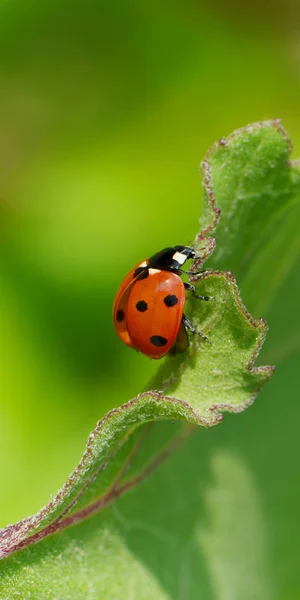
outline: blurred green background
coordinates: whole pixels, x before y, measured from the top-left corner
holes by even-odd
[[[141,390],[157,365],[120,344],[111,324],[112,299],[123,276],[135,263],[166,245],[190,242],[196,235],[201,208],[201,183],[198,168],[207,148],[217,139],[250,122],[280,117],[294,142],[295,156],[300,155],[300,122],[299,99],[300,72],[299,3],[295,0],[255,2],[178,0],[146,3],[136,1],[56,0],[0,1],[0,215],[1,233],[0,266],[1,373],[0,406],[0,527],[34,512],[48,501],[78,462],[87,437],[97,420],[109,409],[124,402]],[[299,268],[268,315],[271,331],[264,355],[279,363],[290,354],[299,366],[300,327],[295,298],[299,297]],[[291,397],[299,399],[299,382],[294,375],[288,377]],[[279,343],[285,329],[293,323],[293,339],[286,340],[286,349]],[[274,426],[280,439],[280,414]],[[254,417],[259,421],[259,407]]]

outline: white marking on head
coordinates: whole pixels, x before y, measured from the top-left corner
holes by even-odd
[[[142,268],[147,267],[147,263],[148,264],[146,260],[144,261],[141,263],[140,263],[138,268]]]
[[[160,272],[161,270],[159,269],[149,268],[148,273],[149,271],[149,275],[153,275]]]
[[[184,254],[179,252],[175,252],[172,258],[181,265],[183,265],[186,260],[187,260],[187,256]]]

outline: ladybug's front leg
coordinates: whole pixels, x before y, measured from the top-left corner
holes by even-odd
[[[195,328],[191,320],[184,314],[183,313],[182,322],[184,326],[186,330],[187,328],[192,334],[196,334],[198,335],[204,340],[209,343],[210,343],[208,338],[198,329]]]
[[[194,285],[190,284],[191,283],[184,282],[184,286],[186,290],[191,291],[194,297],[198,299],[206,301],[212,300],[215,298],[213,297],[198,295],[196,293]]]

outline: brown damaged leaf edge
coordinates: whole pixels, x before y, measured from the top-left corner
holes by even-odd
[[[15,524],[0,530],[0,558],[4,558],[15,552],[85,519],[111,504],[114,500],[143,481],[190,433],[198,425],[209,427],[220,422],[223,418],[222,412],[241,412],[253,402],[263,382],[245,403],[237,407],[228,403],[224,404],[219,403],[210,407],[211,418],[205,419],[196,413],[186,401],[176,399],[158,391],[149,391],[142,393],[120,407],[112,410],[99,421],[94,431],[90,434],[84,454],[79,464],[55,497],[35,515],[24,519]],[[121,479],[127,469],[128,464],[123,467],[108,491],[91,504],[69,514],[81,497],[104,469],[135,428],[148,422],[148,428],[156,420],[166,417],[164,411],[160,410],[160,405],[169,406],[171,415],[175,413],[174,409],[176,406],[176,418],[187,423],[182,430],[144,469],[140,474],[122,483]],[[197,270],[212,253],[215,246],[215,237],[208,237],[215,229],[220,219],[220,211],[217,207],[211,181],[209,157],[216,145],[225,145],[234,136],[243,131],[248,131],[256,127],[271,126],[276,127],[288,139],[278,120],[270,122],[255,124],[234,132],[231,136],[216,143],[208,152],[202,164],[203,178],[203,185],[210,205],[211,221],[196,237],[196,244],[200,257],[193,263],[193,270]],[[91,470],[91,460],[96,444],[95,440],[108,425],[121,415],[129,415],[137,407],[147,411],[142,413],[140,423],[136,418],[128,424],[127,432],[96,468],[79,488],[80,475]],[[254,368],[254,363],[259,353],[267,332],[267,325],[263,319],[254,320],[242,303],[236,282],[231,273],[221,273],[217,271],[204,271],[202,275],[192,277],[193,281],[209,277],[222,276],[231,287],[237,304],[246,319],[254,329],[261,328],[252,357],[247,366],[248,373],[262,372],[270,376],[275,368],[267,366]],[[140,446],[139,440],[134,448],[133,455],[137,452]],[[154,402],[156,410],[155,419],[151,408]],[[111,447],[115,440],[111,439]],[[67,506],[62,505],[67,501]]]
[[[222,138],[216,142],[209,148],[207,152],[204,160],[208,160],[217,146],[225,146],[229,144],[232,139],[243,133],[250,133],[256,129],[261,129],[271,127],[277,130],[281,135],[287,142],[289,147],[290,153],[293,148],[291,140],[288,135],[281,123],[281,120],[277,118],[278,119],[269,120],[248,124],[247,126],[239,128],[235,130],[229,135],[225,138]]]
[[[208,150],[200,166],[200,170],[202,177],[202,184],[209,200],[211,215],[211,221],[196,237],[195,242],[198,247],[199,257],[194,261],[192,270],[196,271],[202,268],[203,263],[208,259],[215,249],[216,241],[214,237],[207,237],[215,231],[220,219],[221,211],[216,205],[215,195],[214,194],[209,160],[215,149],[223,146],[227,146],[231,141],[241,134],[246,133],[250,133],[256,129],[275,128],[286,141],[291,154],[293,147],[292,142],[281,123],[281,119],[274,119],[253,123],[235,130],[225,138],[222,138],[215,142]],[[286,161],[289,166],[300,167],[300,159]]]
[[[239,290],[234,277],[230,272],[221,273],[227,280],[233,288],[236,301],[242,313],[251,326],[255,329],[262,326],[262,331],[259,337],[258,336],[256,347],[252,356],[246,368],[249,373],[264,373],[270,377],[275,370],[275,366],[263,366],[255,367],[254,365],[255,361],[258,356],[266,337],[268,327],[264,318],[254,319],[243,304],[240,297]],[[250,397],[248,401],[239,406],[235,406],[225,403],[226,404],[218,403],[213,405],[210,409],[213,415],[223,418],[223,416],[219,413],[223,411],[234,413],[238,413],[243,411],[253,403],[260,390],[264,386],[265,380],[256,390],[254,394]],[[220,275],[220,272],[216,271],[211,271],[210,276]]]

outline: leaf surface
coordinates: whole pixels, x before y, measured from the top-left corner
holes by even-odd
[[[266,325],[262,319],[254,320],[243,306],[235,280],[230,273],[213,270],[194,277],[197,293],[214,297],[209,303],[193,299],[188,300],[188,314],[210,341],[204,341],[195,336],[186,354],[166,359],[144,393],[106,415],[91,434],[82,460],[62,489],[40,513],[0,531],[0,546],[2,555],[0,593],[9,597],[72,598],[76,592],[76,598],[198,598],[200,580],[206,598],[223,597],[217,586],[224,576],[218,566],[218,555],[223,555],[232,536],[230,558],[238,565],[245,532],[241,529],[235,534],[219,517],[228,498],[228,522],[234,526],[239,503],[249,516],[246,534],[250,540],[241,576],[250,568],[248,592],[242,597],[254,597],[255,587],[267,599],[273,591],[264,577],[257,574],[265,558],[264,548],[263,513],[254,483],[243,464],[230,455],[216,458],[212,472],[218,492],[201,496],[190,480],[193,476],[199,487],[207,482],[207,457],[198,434],[191,437],[179,452],[172,452],[199,425],[206,427],[219,423],[223,411],[240,412],[251,404],[257,393],[273,372],[271,367],[255,367],[254,363],[266,335]],[[256,274],[261,295],[267,304],[274,270],[263,270],[267,263],[268,247],[274,243],[273,232],[280,215],[296,210],[300,181],[298,167],[287,162],[291,145],[277,121],[250,126],[214,146],[204,161],[204,205],[203,230],[197,237],[201,265],[214,249],[213,231],[217,225],[217,246],[209,264],[234,271],[245,286],[255,260],[262,267]],[[229,574],[225,564],[229,597],[238,597],[243,584]],[[203,505],[213,515],[210,533],[200,524]],[[261,557],[252,546],[253,533],[261,538]],[[199,558],[201,554],[206,556],[208,567],[199,571]],[[170,453],[173,459],[156,469]],[[244,494],[237,494],[239,482],[243,482]],[[252,306],[258,308],[253,295]],[[217,206],[222,210],[220,221]],[[219,498],[216,508],[214,498]]]

